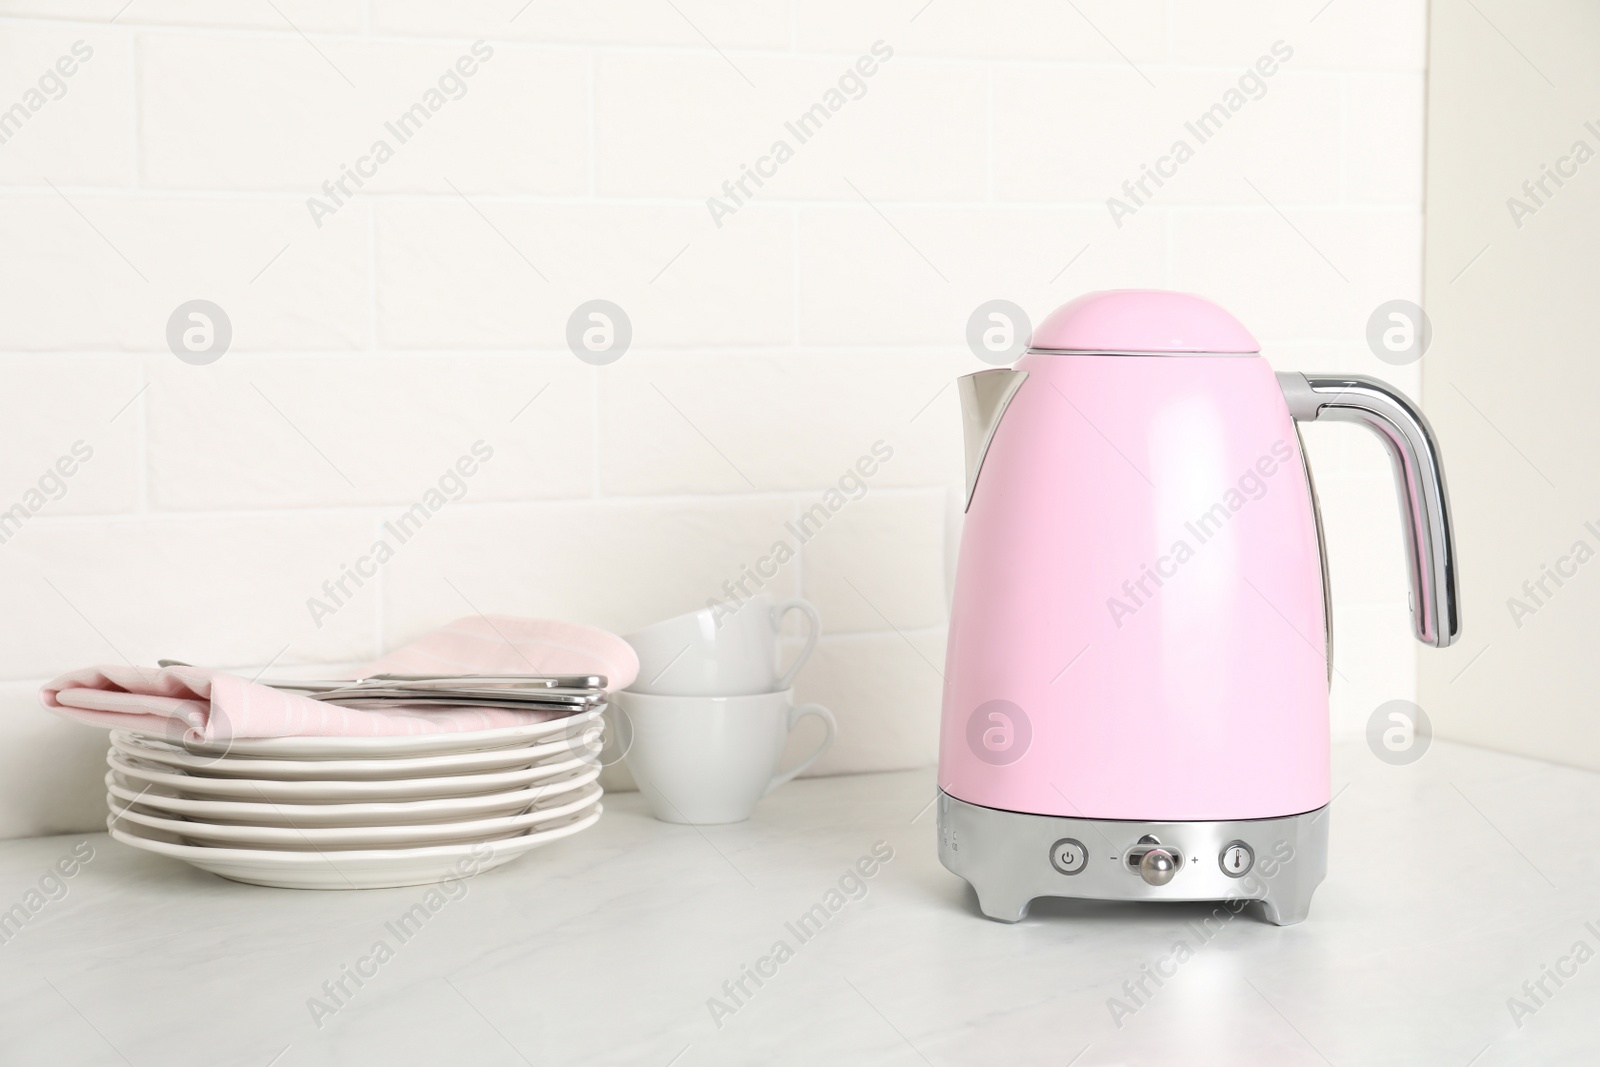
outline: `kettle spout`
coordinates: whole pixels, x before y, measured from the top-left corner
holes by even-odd
[[[969,509],[986,453],[1006,409],[1027,377],[1027,372],[1008,369],[992,369],[962,376],[957,381],[963,417],[966,471],[965,487],[966,491],[965,509]]]

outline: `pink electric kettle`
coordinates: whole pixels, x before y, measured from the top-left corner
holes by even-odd
[[[1320,517],[1296,422],[1322,419],[1357,421],[1374,429],[1389,447],[1405,512],[1416,636],[1426,645],[1446,647],[1460,631],[1446,485],[1431,428],[1412,402],[1380,381],[1352,375],[1275,374],[1244,327],[1223,309],[1197,296],[1158,290],[1090,293],[1055,310],[1036,330],[1016,368],[988,370],[959,379],[966,431],[967,509],[949,630],[937,804],[940,859],[975,888],[984,915],[1013,923],[1041,896],[1129,900],[1257,900],[1267,920],[1282,925],[1302,921],[1326,869],[1330,791],[1328,712],[1332,633]]]

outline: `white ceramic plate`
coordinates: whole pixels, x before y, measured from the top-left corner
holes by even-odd
[[[548,760],[567,758],[600,743],[601,722],[591,725],[592,738],[581,732],[531,745],[435,755],[373,759],[294,760],[196,756],[171,743],[125,730],[113,730],[109,740],[118,751],[147,763],[160,764],[203,777],[250,778],[295,781],[320,780],[387,780],[469,774],[526,767]]]
[[[441,797],[464,797],[504,791],[550,779],[598,764],[596,753],[514,770],[450,776],[379,781],[285,781],[258,779],[201,777],[129,757],[114,748],[107,755],[107,764],[136,790],[147,783],[167,787],[188,799],[217,799],[299,804],[401,801]]]
[[[180,747],[193,754],[210,757],[289,759],[360,759],[419,756],[474,751],[533,743],[562,736],[600,718],[604,709],[604,705],[578,714],[561,716],[542,722],[490,730],[375,737],[334,737],[300,736],[276,738],[241,739],[212,743],[182,742]]]
[[[420,885],[469,876],[497,867],[541,846],[585,830],[599,819],[604,807],[598,805],[565,823],[495,842],[458,843],[410,849],[366,850],[326,853],[311,851],[266,851],[186,845],[159,831],[107,819],[111,837],[129,846],[179,860],[231,880],[272,887],[302,889],[363,889]]]
[[[368,803],[293,804],[185,798],[169,787],[145,783],[123,783],[114,772],[108,771],[104,780],[109,794],[124,803],[134,803],[172,818],[197,819],[215,823],[278,827],[358,827],[436,823],[478,819],[523,813],[533,807],[562,802],[565,795],[596,781],[601,769],[591,766],[548,781],[513,790],[466,797]]]
[[[313,827],[299,828],[223,825],[163,817],[144,810],[142,803],[129,805],[108,794],[111,822],[117,825],[133,824],[171,834],[185,844],[298,851],[410,848],[442,843],[505,839],[545,824],[557,823],[596,804],[603,793],[599,786],[593,785],[579,795],[560,804],[517,815],[460,822],[357,827]]]

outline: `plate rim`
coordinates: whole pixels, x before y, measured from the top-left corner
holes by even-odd
[[[296,753],[296,748],[313,749],[327,746],[339,751],[347,747],[354,753],[360,752],[363,745],[401,750],[392,756],[369,754],[368,759],[402,758],[410,754],[407,750],[450,741],[448,751],[472,751],[471,743],[484,741],[513,743],[524,738],[535,738],[558,733],[565,728],[601,717],[609,705],[608,701],[598,706],[575,714],[559,716],[539,722],[482,730],[383,735],[346,736],[342,735],[293,735],[280,737],[240,738],[225,742],[198,742],[192,747],[203,756],[237,754],[243,757],[254,755],[265,758],[335,759],[343,756],[317,757],[304,752]],[[165,735],[151,733],[151,737],[170,741]],[[280,746],[288,750],[279,755],[272,750]],[[136,733],[146,733],[127,727],[114,727]],[[499,744],[489,744],[486,748],[505,747]]]
[[[448,843],[472,844],[476,840],[486,840],[503,830],[528,830],[545,821],[558,820],[578,813],[601,800],[605,791],[595,782],[580,796],[556,807],[485,819],[427,824],[386,824],[379,826],[270,827],[171,819],[134,810],[135,804],[119,800],[115,805],[108,794],[108,824],[126,820],[147,828],[181,837],[199,827],[210,827],[231,831],[315,834],[320,833],[354,833],[391,830],[399,838],[407,831],[413,832],[446,827],[465,828],[463,840]],[[264,847],[258,849],[248,840],[220,846],[200,845],[195,847],[236,847],[248,851],[277,851],[270,842],[256,842]],[[317,844],[330,844],[307,836],[305,840],[314,850]],[[363,849],[335,847],[340,853]],[[516,820],[531,820],[517,825]],[[151,820],[165,825],[150,825]],[[532,819],[541,814],[543,819]]]
[[[604,811],[603,802],[595,804],[592,811],[566,825],[493,841],[466,842],[406,849],[352,850],[338,853],[341,861],[356,864],[375,864],[429,859],[446,860],[468,856],[475,846],[488,845],[496,853],[490,858],[503,862],[540,845],[577,833],[595,824]],[[281,868],[325,867],[337,871],[337,866],[325,854],[313,850],[288,852],[264,849],[213,848],[160,841],[127,832],[108,823],[107,831],[111,837],[134,848],[191,863],[202,860],[246,866],[253,863],[275,865]],[[501,855],[501,848],[514,849],[512,855]]]
[[[475,779],[496,778],[500,776],[519,776],[496,782],[501,787],[528,784],[572,770],[589,762],[579,757],[548,765],[476,774],[385,780],[321,780],[297,781],[276,779],[212,778],[142,768],[119,759],[122,753],[114,747],[108,750],[105,761],[111,769],[130,777],[175,789],[182,793],[203,793],[220,788],[227,800],[226,790],[235,787],[244,788],[247,783],[279,789],[349,787],[357,794],[365,790],[382,793],[384,787],[407,787],[441,788],[447,783],[455,787]],[[507,791],[503,788],[464,793],[447,791],[432,795],[413,796],[409,799],[444,799],[454,796],[475,796],[486,792]],[[274,800],[259,788],[257,794],[269,804]],[[389,796],[390,802],[409,798],[403,796]],[[352,802],[348,797],[328,803]]]
[[[300,809],[316,809],[318,815],[367,816],[389,814],[402,814],[404,809],[420,810],[422,805],[487,803],[497,799],[503,804],[513,799],[521,800],[530,805],[547,795],[556,795],[565,790],[549,790],[558,784],[571,790],[598,780],[602,768],[595,765],[569,778],[543,783],[537,781],[514,789],[459,797],[431,797],[396,801],[336,802],[323,804],[286,802],[279,804],[269,802],[225,799],[212,799],[154,794],[158,799],[189,804],[219,805],[281,811],[286,808],[291,809],[290,814],[308,814]],[[133,792],[115,781],[116,771],[109,766],[102,780],[108,794],[114,789]],[[158,807],[142,799],[118,798],[124,801]],[[268,810],[232,813],[237,815],[250,814],[268,815]],[[134,795],[143,798],[147,790]],[[368,809],[342,811],[337,809]]]
[[[181,770],[204,770],[223,763],[254,771],[256,775],[197,775],[201,777],[221,777],[239,779],[257,778],[263,765],[291,774],[312,768],[329,767],[347,771],[359,767],[380,770],[389,765],[402,770],[423,769],[434,760],[456,761],[434,769],[442,771],[459,764],[471,764],[473,757],[483,758],[493,756],[497,760],[511,759],[511,753],[523,753],[530,764],[560,752],[568,737],[541,738],[527,744],[509,745],[496,748],[418,756],[324,760],[236,758],[231,754],[213,759],[193,755],[168,741],[121,728],[111,730],[110,745],[129,756]],[[450,775],[398,775],[369,779],[347,779],[331,773],[328,777],[309,780],[398,780],[408,777],[444,777]],[[303,780],[294,778],[259,778],[276,781]],[[147,739],[161,742],[153,747],[145,743]],[[465,774],[486,769],[469,767]],[[145,754],[152,747],[160,754]]]

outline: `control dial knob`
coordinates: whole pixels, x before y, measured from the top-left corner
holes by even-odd
[[[1169,883],[1185,862],[1179,849],[1163,846],[1155,835],[1144,835],[1126,855],[1126,862],[1130,870],[1136,873],[1148,884],[1155,886],[1163,886]]]
[[[1172,854],[1162,848],[1151,848],[1140,858],[1138,868],[1140,875],[1147,884],[1161,886],[1170,882],[1177,870],[1177,863]]]

